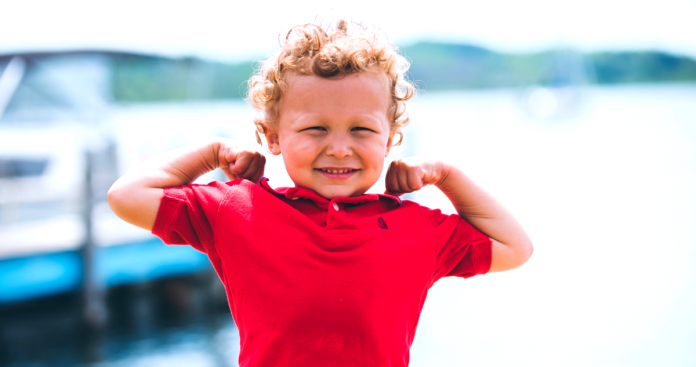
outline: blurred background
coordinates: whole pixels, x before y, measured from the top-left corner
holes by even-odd
[[[421,91],[408,105],[412,118],[403,143],[388,159],[423,154],[454,162],[501,201],[520,219],[535,244],[535,256],[520,269],[468,279],[442,279],[430,291],[412,349],[411,366],[695,366],[696,362],[696,44],[696,3],[689,0],[631,2],[620,0],[587,1],[507,0],[456,2],[353,1],[348,5],[329,1],[274,2],[196,1],[6,1],[0,2],[0,366],[236,366],[240,341],[223,290],[206,257],[187,247],[166,247],[157,238],[116,218],[106,203],[106,192],[117,177],[155,154],[211,136],[225,136],[253,146],[253,111],[243,99],[247,80],[260,60],[274,52],[280,38],[291,26],[314,21],[326,23],[341,16],[365,22],[388,35],[412,64],[409,75]],[[453,214],[453,207],[438,190],[429,187],[408,198]],[[267,175],[275,187],[292,185],[279,158],[268,155]],[[221,172],[211,172],[198,181],[225,180]],[[381,180],[372,191],[383,191]]]

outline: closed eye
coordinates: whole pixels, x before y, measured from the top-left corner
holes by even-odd
[[[309,127],[302,130],[300,131],[325,131],[327,130],[323,127],[319,126],[312,126],[314,127]]]
[[[374,130],[364,127],[355,127],[351,129],[353,130],[351,131],[369,131],[374,132]]]

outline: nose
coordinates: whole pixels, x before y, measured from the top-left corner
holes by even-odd
[[[327,147],[325,151],[327,155],[331,156],[338,159],[342,159],[348,157],[352,155],[352,150],[350,144],[350,139],[342,134],[333,134],[329,138]]]

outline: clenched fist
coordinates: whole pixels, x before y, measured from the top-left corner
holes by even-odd
[[[239,178],[244,178],[257,183],[264,173],[266,159],[264,155],[254,150],[245,149],[235,145],[225,139],[220,141],[217,155],[218,159],[218,166],[224,173],[229,180],[233,180]]]
[[[390,165],[387,172],[385,180],[386,188],[385,194],[397,196],[419,190],[425,186],[433,184],[437,185],[443,181],[446,175],[444,165],[438,161],[429,161],[419,157],[412,157],[393,161]]]

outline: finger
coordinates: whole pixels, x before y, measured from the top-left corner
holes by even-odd
[[[261,158],[261,162],[260,167],[261,168],[257,169],[256,173],[253,177],[253,182],[258,183],[263,175],[264,175],[266,158],[262,154]]]
[[[251,152],[243,151],[237,153],[235,159],[230,162],[229,166],[232,173],[240,177],[248,168],[252,161],[252,157],[250,153]]]
[[[392,161],[389,166],[385,175],[385,189],[384,193],[386,194],[390,194],[392,191],[391,192],[391,187],[390,178],[391,178],[393,162]]]
[[[399,172],[397,176],[399,187],[399,192],[402,192],[407,193],[412,191],[409,186],[408,179],[408,172],[411,168],[405,167],[398,171]]]
[[[398,189],[398,181],[396,175],[397,168],[396,167],[397,162],[395,161],[391,163],[385,178],[385,183],[386,191],[391,194],[398,194],[399,190]]]
[[[237,157],[236,158],[238,150],[235,147],[230,145],[224,144],[220,150],[219,155],[219,165],[220,167],[224,166],[228,166],[230,163],[235,161]]]
[[[235,149],[231,147],[225,146],[225,149],[223,153],[223,157],[226,162],[230,163],[234,162],[237,158],[237,153],[238,153],[237,149]]]
[[[393,196],[400,196],[407,192],[407,188],[403,187],[400,179],[403,174],[404,167],[402,162],[398,161],[395,165],[392,173],[392,177],[391,181],[393,186],[391,191]]]
[[[415,167],[407,171],[407,179],[408,187],[411,192],[420,190],[424,185],[422,178],[422,170],[416,167]]]
[[[241,177],[252,180],[262,166],[262,155],[257,153],[252,156],[249,164],[247,168],[241,175]]]
[[[221,169],[229,181],[232,181],[238,178],[237,176],[230,172],[229,167],[224,166],[220,166]]]

